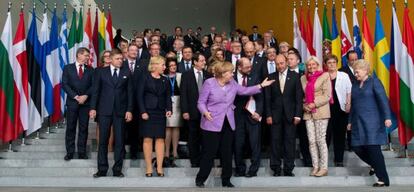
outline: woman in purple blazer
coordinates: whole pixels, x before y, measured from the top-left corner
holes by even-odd
[[[249,87],[244,87],[236,82],[233,77],[234,66],[229,62],[221,62],[215,65],[214,72],[215,77],[206,80],[202,87],[198,102],[198,109],[203,115],[201,119],[202,139],[202,154],[199,171],[196,178],[196,187],[204,187],[204,182],[208,177],[214,162],[214,158],[220,148],[221,154],[222,176],[222,187],[233,187],[235,186],[229,181],[232,174],[232,146],[235,127],[234,112],[235,107],[233,103],[236,95],[253,95],[259,93],[261,88],[268,86],[275,81],[265,79],[261,84]]]

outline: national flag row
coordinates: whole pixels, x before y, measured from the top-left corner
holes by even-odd
[[[339,58],[337,69],[347,66],[346,54],[351,50],[357,51],[359,57],[368,61],[371,65],[371,71],[383,84],[387,94],[393,113],[393,127],[387,130],[389,133],[398,127],[399,140],[402,145],[406,145],[412,138],[414,130],[414,32],[410,21],[407,3],[405,3],[403,22],[403,31],[401,37],[395,5],[393,2],[392,13],[393,11],[393,21],[391,25],[391,50],[388,45],[380,15],[380,8],[377,2],[376,8],[375,29],[374,38],[372,35],[367,15],[367,10],[364,3],[362,18],[362,32],[358,21],[357,10],[355,4],[353,8],[352,33],[352,37],[349,29],[344,4],[341,13],[340,31],[337,27],[335,3],[332,7],[332,28],[329,27],[326,3],[323,8],[322,24],[320,22],[317,5],[315,5],[313,26],[310,17],[311,11],[308,7],[307,14],[307,19],[304,18],[304,10],[301,5],[299,9],[299,20],[297,16],[296,5],[294,6],[293,15],[293,19],[294,47],[298,49],[305,60],[310,56],[317,56],[322,62],[324,55],[332,54]]]
[[[36,12],[34,5],[31,15],[31,23],[26,37],[23,4],[22,6],[16,32],[13,39],[11,15],[11,3],[9,3],[7,15],[0,43],[0,140],[7,142],[13,141],[25,130],[27,136],[41,128],[44,118],[49,118],[51,123],[55,123],[62,119],[65,109],[65,95],[61,87],[61,78],[64,65],[76,62],[76,50],[80,47],[90,48],[91,54],[89,65],[95,67],[99,65],[98,56],[102,51],[114,49],[112,27],[112,19],[110,9],[105,17],[104,10],[96,9],[94,25],[92,29],[91,9],[88,9],[85,27],[82,8],[79,9],[79,14],[74,8],[70,29],[67,22],[66,4],[62,14],[60,27],[56,11],[56,5],[52,15],[51,24],[49,25],[48,13],[44,11],[42,19],[40,33],[38,33]]]

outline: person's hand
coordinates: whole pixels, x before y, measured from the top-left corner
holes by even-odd
[[[266,122],[268,125],[272,125],[273,121],[272,123],[272,117],[268,117],[266,118]]]
[[[351,108],[351,104],[350,103],[346,103],[345,106],[345,112],[348,113],[349,113]]]
[[[309,104],[304,104],[303,108],[305,112],[311,112],[311,110],[308,105]]]
[[[261,117],[258,113],[254,112],[251,117],[253,117],[251,118],[259,122],[261,118]]]
[[[205,112],[204,115],[207,120],[212,121],[213,119],[210,112]]]
[[[168,118],[172,116],[172,112],[171,111],[167,111],[166,114],[167,119]]]
[[[317,108],[316,107],[315,103],[310,103],[309,102],[308,107],[310,110]]]
[[[132,113],[130,112],[126,112],[125,117],[126,122],[128,122],[132,121],[133,117]]]
[[[267,78],[263,80],[261,84],[258,85],[262,88],[263,88],[268,86],[272,84],[275,80],[268,80],[268,78]]]
[[[148,113],[143,113],[141,116],[142,119],[144,120],[148,120],[149,118],[149,117]]]
[[[183,113],[182,115],[184,120],[189,120],[190,118],[190,117],[189,113]]]
[[[347,131],[351,131],[352,130],[352,126],[351,123],[348,123],[347,127]]]
[[[387,128],[391,127],[392,125],[392,121],[390,119],[386,119],[384,123]]]
[[[96,110],[90,110],[89,113],[89,117],[92,119],[96,118]]]
[[[298,125],[300,123],[301,119],[302,118],[296,117],[294,117],[293,123],[294,125]]]

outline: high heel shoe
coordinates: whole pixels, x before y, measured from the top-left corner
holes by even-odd
[[[310,176],[315,176],[317,174],[319,169],[317,168],[313,168],[310,174]]]
[[[153,176],[152,173],[146,173],[145,176],[148,177],[152,177]]]
[[[164,173],[157,172],[158,177],[164,177],[165,176]]]
[[[315,175],[315,177],[321,177],[329,175],[328,174],[328,169],[320,169]]]

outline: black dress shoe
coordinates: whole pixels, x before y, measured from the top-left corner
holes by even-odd
[[[196,182],[196,186],[199,188],[204,188],[205,186],[203,182]]]
[[[281,176],[281,172],[279,171],[275,171],[273,174],[274,177],[277,177]]]
[[[247,175],[243,172],[235,172],[234,175],[236,177],[243,177]]]
[[[69,153],[65,155],[64,160],[67,161],[71,161],[69,160],[73,159],[73,154],[71,153]]]
[[[88,156],[86,154],[82,153],[81,153],[79,154],[78,155],[78,159],[88,159]]]
[[[229,181],[225,181],[227,182],[222,182],[222,186],[225,187],[232,188],[236,187]]]
[[[374,183],[373,186],[374,187],[388,187],[389,185],[390,184],[386,184],[382,182],[376,182],[378,183]]]
[[[124,177],[124,174],[121,172],[114,172],[113,177],[117,177],[122,178]]]
[[[255,177],[257,176],[257,173],[255,172],[249,172],[244,176],[248,178]]]
[[[291,171],[284,171],[284,176],[294,177],[296,175]]]
[[[94,178],[105,177],[107,176],[106,173],[98,171],[97,173],[93,174],[93,176]]]

